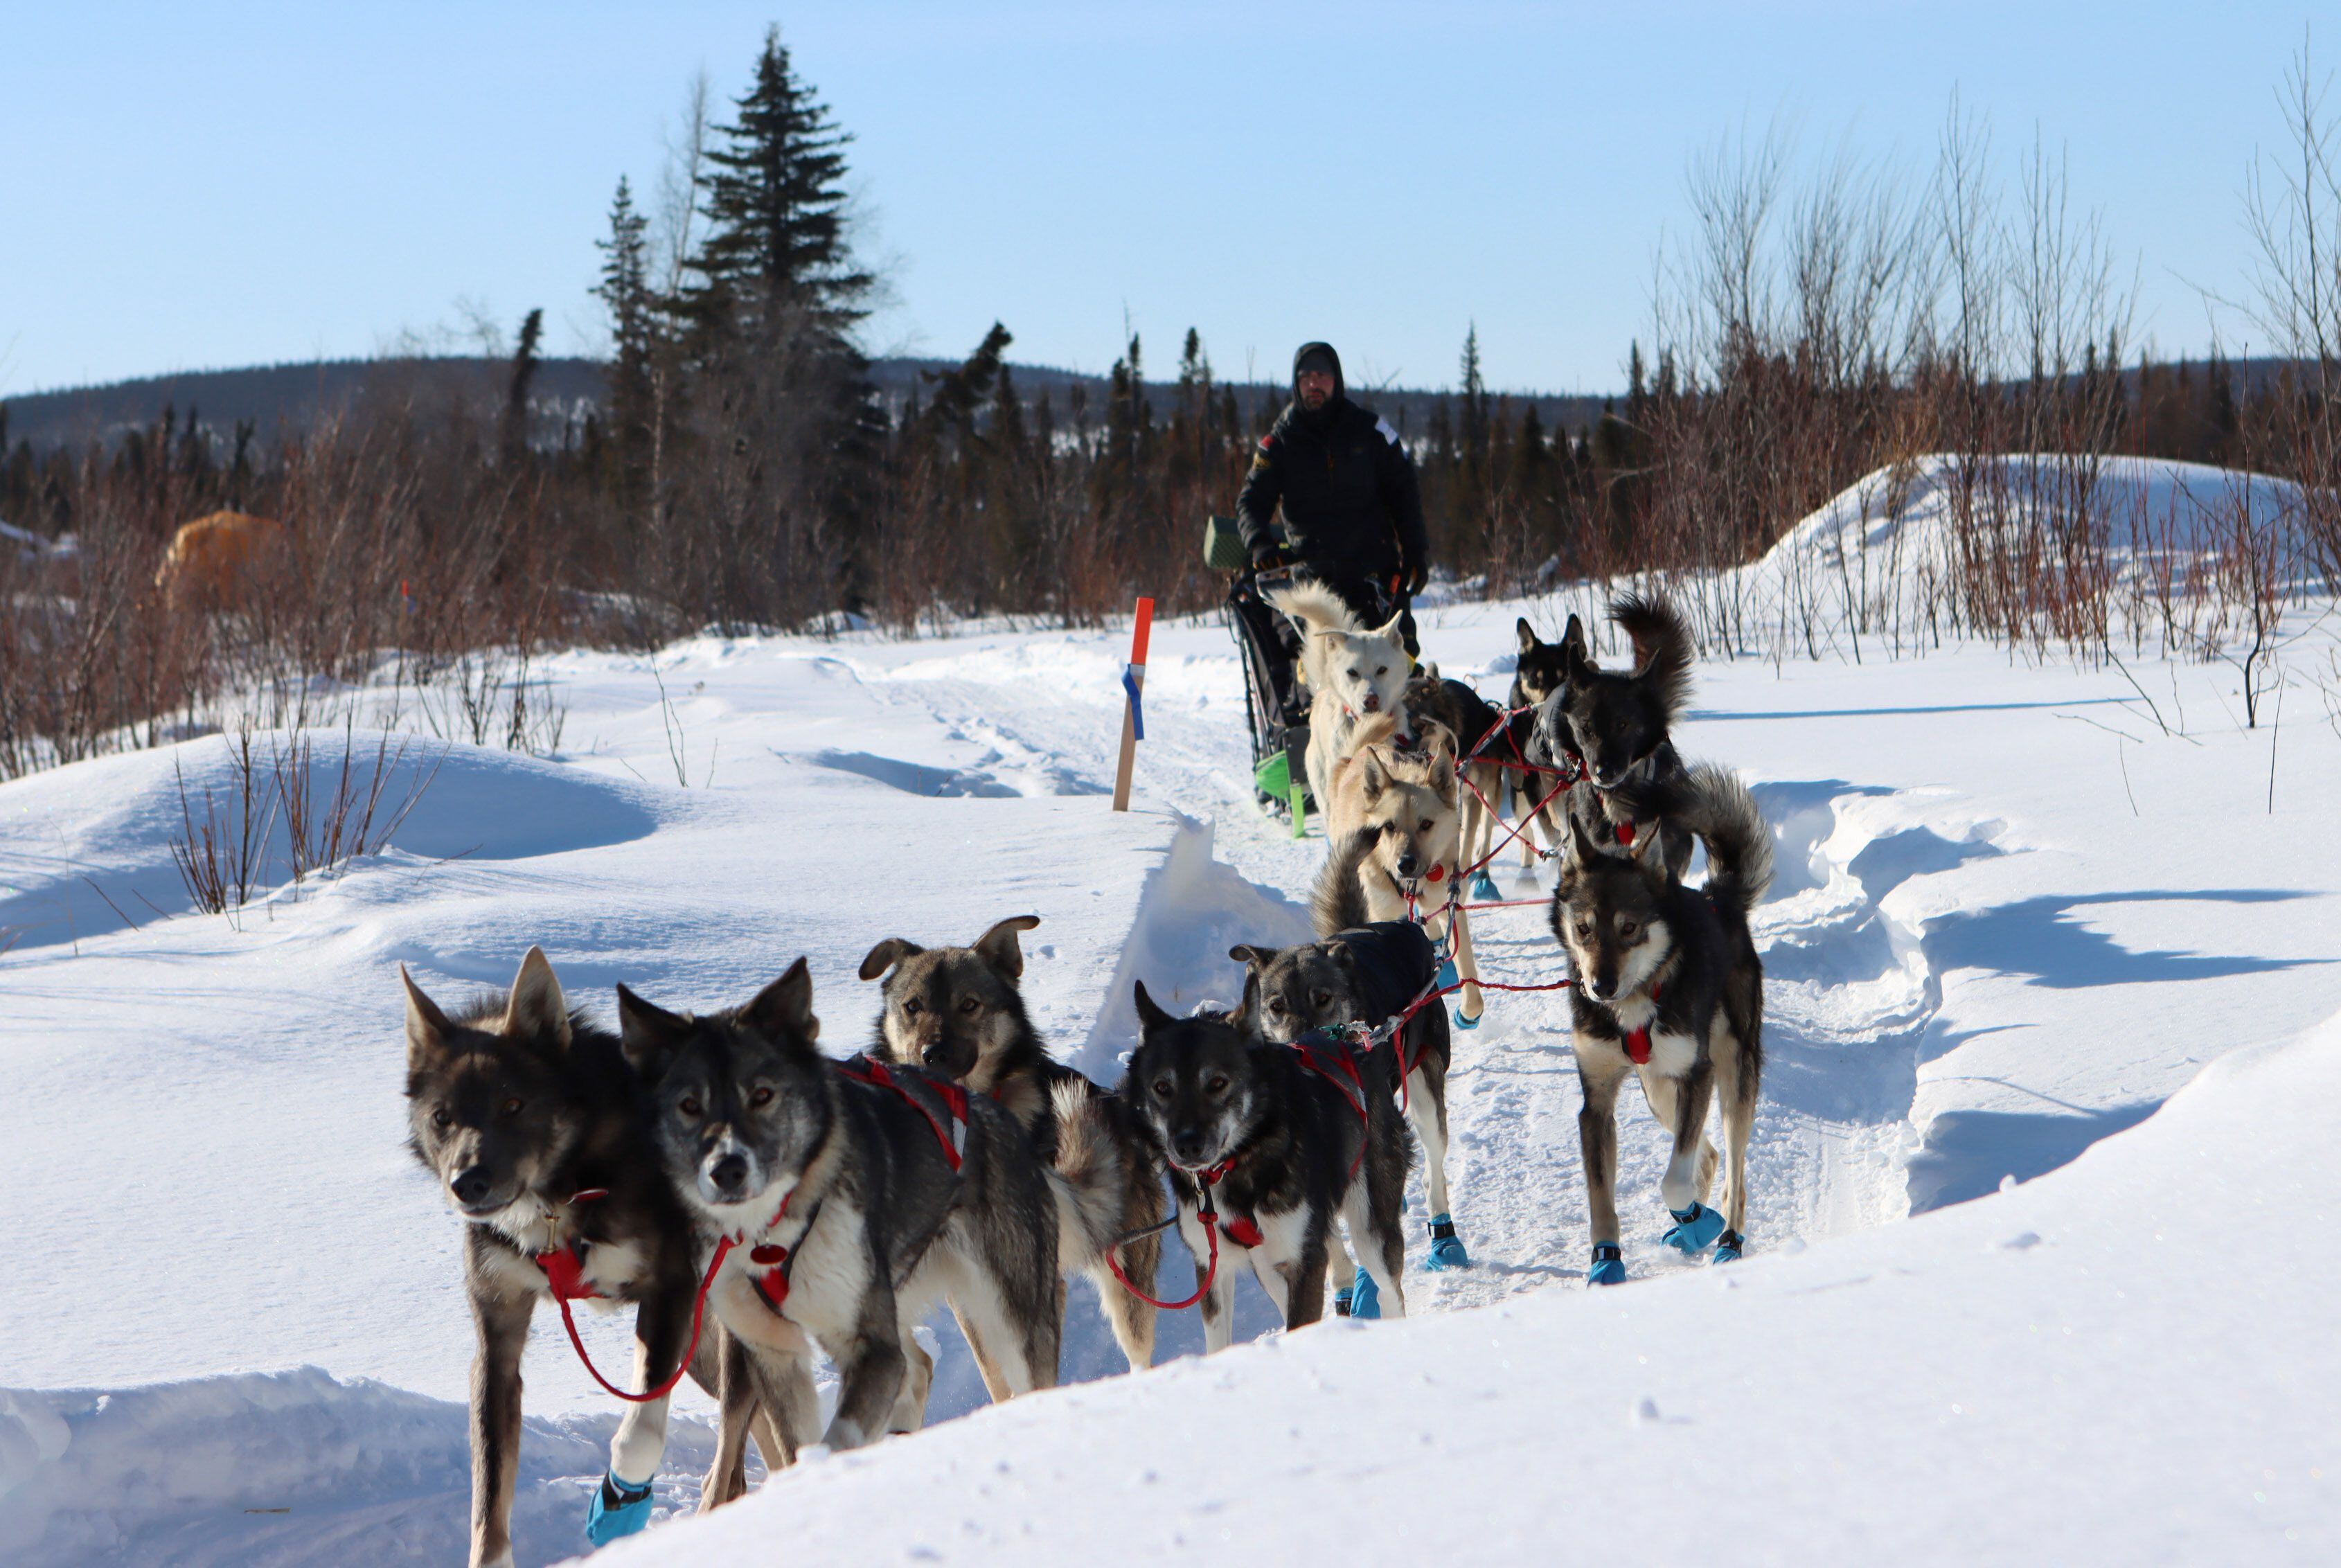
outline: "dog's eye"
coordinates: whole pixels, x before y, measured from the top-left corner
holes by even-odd
[[[1222,1094],[1226,1092],[1230,1084],[1230,1080],[1223,1074],[1214,1074],[1207,1083],[1205,1086],[1208,1094],[1215,1096]]]
[[[1432,831],[1432,822],[1429,819],[1423,819],[1419,823],[1418,832],[1426,834]]]
[[[1320,1009],[1329,1005],[1331,999],[1330,993],[1323,990],[1320,990],[1313,993],[1311,998],[1313,1005]]]
[[[770,1104],[774,1098],[775,1091],[768,1086],[760,1086],[752,1091],[749,1098],[752,1105],[760,1108]]]
[[[959,1010],[962,1015],[971,1015],[979,1010],[981,1004],[977,998],[971,996],[961,1000]]]
[[[1174,1088],[1173,1082],[1166,1077],[1155,1081],[1151,1086],[1152,1093],[1159,1098],[1165,1099],[1171,1097]]]
[[[517,1114],[523,1108],[523,1101],[515,1096],[504,1101],[500,1111],[502,1116],[510,1117]]]
[[[433,1110],[431,1117],[433,1125],[443,1130],[451,1124],[452,1118],[444,1107]]]
[[[1276,1015],[1282,1016],[1288,1010],[1287,1005],[1281,997],[1273,997],[1268,1002],[1267,1006],[1270,1013]]]
[[[1618,927],[1619,934],[1621,939],[1632,939],[1639,930],[1638,924],[1631,921],[1620,921]]]
[[[681,1114],[687,1118],[695,1120],[702,1114],[701,1102],[694,1096],[686,1096],[679,1101],[677,1108]]]
[[[1589,920],[1581,920],[1577,923],[1577,932],[1580,938],[1589,940],[1593,934],[1593,925]]]
[[[1386,674],[1388,670],[1388,665],[1378,666],[1376,673],[1378,677]]]
[[[913,999],[905,1001],[902,1004],[902,1009],[905,1016],[913,1018],[919,1015],[922,1010],[921,1003]]]

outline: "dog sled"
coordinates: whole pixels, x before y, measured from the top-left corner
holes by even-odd
[[[1308,788],[1305,761],[1309,737],[1309,699],[1300,683],[1297,654],[1286,619],[1262,599],[1260,590],[1290,580],[1289,569],[1255,574],[1232,517],[1211,516],[1205,536],[1205,564],[1232,574],[1221,614],[1242,659],[1256,797],[1264,811],[1288,818],[1295,838],[1302,835],[1308,815],[1319,808]]]

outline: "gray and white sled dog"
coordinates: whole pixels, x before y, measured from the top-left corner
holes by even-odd
[[[1710,869],[1704,889],[1686,888],[1662,867],[1659,834],[1647,834],[1624,855],[1603,853],[1576,820],[1551,908],[1552,926],[1569,958],[1573,1044],[1583,1089],[1579,1127],[1591,1223],[1591,1283],[1616,1283],[1625,1279],[1615,1201],[1617,1098],[1629,1071],[1639,1076],[1649,1105],[1674,1143],[1660,1193],[1675,1222],[1662,1239],[1691,1256],[1713,1244],[1717,1262],[1738,1258],[1745,1248],[1748,1153],[1762,1068],[1763,974],[1748,925],[1749,912],[1768,885],[1773,864],[1770,833],[1743,784],[1724,769],[1705,764],[1664,788],[1666,809],[1705,843]],[[1720,1100],[1728,1183],[1720,1213],[1705,1203],[1718,1160],[1705,1133],[1710,1099]]]
[[[814,1439],[835,1450],[921,1425],[933,1363],[911,1332],[941,1299],[951,1301],[989,1378],[1011,1394],[1055,1385],[1061,1319],[1055,1203],[1027,1134],[999,1104],[900,1065],[833,1061],[819,1053],[811,976],[802,959],[742,1006],[703,1015],[671,1014],[619,987],[622,1039],[652,1089],[659,1163],[706,1243],[724,1250],[707,1304],[732,1335],[722,1365],[718,1450],[702,1508],[724,1503],[755,1401],[774,1416],[784,1463]],[[815,1345],[835,1363],[842,1383],[834,1416],[822,1431],[812,1371]]]
[[[873,946],[858,971],[864,982],[884,977],[875,1049],[889,1059],[924,1069],[998,1102],[1031,1132],[1038,1155],[1065,1179],[1052,1186],[1060,1209],[1059,1262],[1063,1270],[1083,1272],[1096,1284],[1106,1318],[1132,1371],[1152,1364],[1156,1311],[1117,1283],[1108,1259],[1113,1253],[1131,1278],[1153,1278],[1161,1247],[1160,1233],[1149,1229],[1158,1218],[1161,1184],[1159,1157],[1123,1103],[1074,1069],[1053,1059],[1025,1010],[1020,989],[1024,963],[1017,935],[1040,924],[1037,915],[1001,920],[969,946],[929,948],[892,936]],[[1119,1237],[1146,1233],[1114,1251]]]
[[[1300,1049],[1263,1042],[1230,1014],[1175,1019],[1155,1004],[1141,982],[1133,989],[1142,1035],[1120,1091],[1165,1155],[1182,1236],[1194,1257],[1208,1353],[1230,1343],[1236,1273],[1251,1268],[1290,1330],[1321,1318],[1333,1221],[1344,1220],[1389,1316],[1403,1316],[1403,1240],[1399,1221],[1410,1149],[1389,1088],[1364,1063],[1352,1081],[1333,1060],[1313,1071]]]
[[[1611,602],[1610,616],[1630,639],[1637,661],[1629,672],[1605,671],[1591,660],[1581,624],[1574,615],[1561,643],[1562,682],[1539,712],[1537,731],[1543,753],[1578,757],[1584,776],[1567,793],[1568,815],[1606,853],[1634,847],[1640,834],[1651,832],[1663,839],[1661,864],[1679,881],[1690,861],[1692,834],[1647,804],[1660,798],[1650,790],[1681,780],[1684,766],[1670,740],[1671,727],[1688,706],[1695,651],[1689,625],[1667,600],[1627,594]]]
[[[636,1307],[633,1393],[664,1383],[687,1351],[697,1282],[692,1229],[656,1160],[646,1128],[646,1092],[612,1034],[571,1011],[543,952],[531,947],[508,994],[484,995],[449,1016],[400,968],[406,1000],[407,1085],[411,1147],[464,1220],[464,1288],[479,1344],[471,1383],[472,1508],[471,1563],[479,1568],[512,1563],[510,1525],[522,1429],[520,1366],[535,1303],[562,1297]],[[610,1470],[592,1505],[588,1531],[596,1543],[648,1523],[652,1480],[664,1450],[667,1399],[629,1404],[612,1443]],[[715,1344],[702,1343],[692,1371],[711,1386],[715,1380]]]
[[[1301,674],[1311,693],[1306,766],[1311,796],[1322,807],[1329,798],[1336,762],[1353,749],[1352,732],[1361,719],[1374,715],[1391,715],[1402,734],[1407,725],[1402,696],[1413,665],[1400,634],[1402,610],[1380,628],[1364,627],[1343,599],[1320,582],[1303,579],[1262,594],[1267,602],[1298,624],[1301,633]]]
[[[1248,966],[1241,1014],[1246,1025],[1270,1044],[1290,1044],[1342,1038],[1353,1024],[1377,1028],[1403,1013],[1433,982],[1439,966],[1433,945],[1418,924],[1402,921],[1343,929],[1315,942],[1280,949],[1239,944],[1229,954]],[[1408,1019],[1395,1037],[1396,1058],[1388,1082],[1403,1084],[1401,1106],[1424,1152],[1424,1176],[1430,1209],[1430,1269],[1468,1267],[1469,1256],[1453,1223],[1444,1164],[1448,1139],[1445,1086],[1451,1056],[1451,1036],[1444,999],[1433,996]],[[1333,1244],[1337,1311],[1341,1293],[1362,1292],[1370,1276],[1344,1273],[1350,1259],[1337,1239]]]
[[[1328,852],[1312,889],[1311,923],[1319,936],[1371,924],[1402,920],[1418,912],[1433,938],[1450,941],[1452,958],[1463,984],[1457,1020],[1463,1028],[1476,1027],[1484,1009],[1467,912],[1460,907],[1461,840],[1453,736],[1439,723],[1421,723],[1413,750],[1400,745],[1397,718],[1381,714],[1357,725],[1352,751],[1337,762],[1327,807]],[[1459,901],[1449,917],[1450,894]]]

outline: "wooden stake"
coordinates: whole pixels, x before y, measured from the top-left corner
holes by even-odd
[[[1142,691],[1154,603],[1151,597],[1139,597],[1136,602],[1132,649],[1127,675],[1131,689],[1126,698],[1117,778],[1111,808],[1116,812],[1128,811],[1139,732],[1138,693]]]

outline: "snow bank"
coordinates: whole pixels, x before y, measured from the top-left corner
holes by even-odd
[[[2297,555],[2300,491],[2289,483],[2244,472],[2160,459],[2018,454],[1976,459],[1930,454],[1872,472],[1798,524],[1759,561],[1698,591],[1737,604],[1737,622],[1794,640],[1808,628],[1820,645],[1846,648],[1861,636],[1934,642],[1960,624],[1976,554],[1985,558],[2038,554],[2053,570],[2105,574],[2114,585],[2151,595],[2162,581],[2184,595],[2190,574],[2235,544],[2239,530],[2282,557],[2286,581],[2301,581]]]
[[[460,1562],[467,1548],[468,1459],[466,1408],[365,1380],[341,1383],[314,1366],[110,1391],[0,1391],[0,1538],[15,1568],[105,1562],[217,1565],[312,1563],[350,1555],[370,1563]],[[566,1554],[577,1545],[585,1477],[604,1464],[614,1416],[528,1421],[514,1522],[522,1551],[539,1558]],[[677,1423],[670,1438],[670,1471],[683,1473],[679,1496],[696,1501],[690,1471],[712,1461],[713,1436],[702,1422]]]
[[[2341,1360],[2327,1318],[2341,1275],[2307,1198],[2341,1182],[2341,1151],[2326,1133],[2341,1109],[2341,1025],[2290,1044],[2228,1057],[2143,1126],[2102,1143],[2066,1170],[1999,1197],[1838,1243],[1615,1293],[1543,1292],[1496,1308],[1381,1325],[1330,1324],[1143,1375],[1022,1400],[932,1433],[789,1471],[737,1508],[631,1543],[610,1555],[611,1568],[818,1562],[1409,1561],[1463,1548],[1473,1561],[2010,1563],[2327,1561],[2341,1546],[2341,1443],[2329,1409]]]

